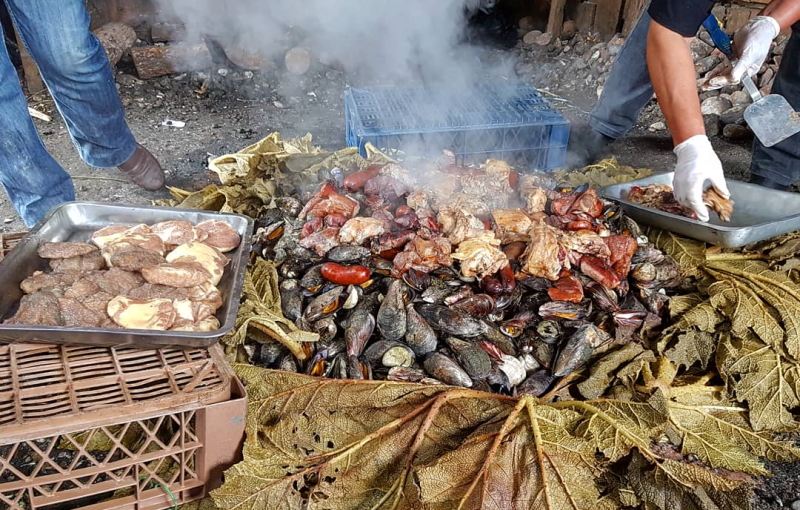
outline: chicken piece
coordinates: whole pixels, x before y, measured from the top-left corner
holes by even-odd
[[[386,223],[384,219],[372,217],[357,217],[348,220],[338,232],[338,242],[342,244],[352,244],[361,245],[370,238],[379,236],[386,232]]]
[[[217,285],[221,279],[223,274],[225,265],[228,263],[228,259],[217,249],[203,243],[193,242],[178,247],[166,256],[167,262],[188,261],[193,261],[199,263],[210,275],[210,280],[213,285]]]
[[[161,238],[167,247],[172,247],[191,242],[200,240],[199,237],[208,235],[203,231],[197,230],[190,222],[181,220],[173,220],[156,223],[150,227],[152,233]]]
[[[725,222],[729,222],[733,213],[734,207],[734,202],[721,196],[716,189],[712,187],[705,191],[703,195],[704,204],[710,209],[717,213],[721,221]]]
[[[524,212],[518,209],[501,209],[492,211],[492,216],[496,227],[495,232],[502,244],[506,244],[519,241],[526,242],[530,240],[529,236],[529,232],[532,221]]]
[[[81,278],[82,274],[78,272],[48,273],[43,273],[39,271],[26,278],[20,283],[20,287],[23,292],[27,294],[32,294],[44,289],[59,287],[67,287],[73,284]]]
[[[460,193],[453,193],[455,194],[444,196],[437,196],[434,202],[434,209],[438,211],[447,208],[455,210],[461,210],[475,216],[484,216],[491,213],[491,209],[481,197]]]
[[[86,243],[60,242],[46,242],[38,245],[37,252],[40,257],[46,259],[65,259],[87,255],[98,250],[98,248]]]
[[[422,187],[411,192],[406,198],[407,206],[416,211],[430,209],[433,200],[430,192]]]
[[[49,263],[50,267],[55,273],[96,271],[105,268],[105,262],[100,252],[98,250],[88,254],[69,258],[57,259],[51,259]]]
[[[569,212],[574,213],[584,213],[593,218],[597,218],[602,214],[604,206],[598,197],[597,192],[594,188],[591,188],[579,196],[577,200],[573,204]]]
[[[486,230],[483,222],[467,210],[459,208],[448,207],[444,207],[440,209],[436,219],[442,231],[449,239],[452,245],[456,246],[468,239],[479,235]]]
[[[13,316],[5,321],[5,324],[56,326],[63,325],[57,295],[49,291],[45,290],[22,296],[20,301],[18,310]]]
[[[118,268],[112,267],[108,271],[100,272],[90,275],[84,275],[84,277],[97,284],[101,290],[115,296],[122,295],[143,284],[144,280],[140,275],[122,270]]]
[[[206,234],[206,238],[202,242],[217,249],[223,253],[231,251],[237,248],[241,242],[241,237],[237,231],[227,223],[223,221],[213,220],[209,220],[198,224],[196,227],[197,230]]]
[[[526,205],[526,212],[530,214],[534,213],[545,212],[548,198],[547,193],[543,188],[535,187],[525,193],[519,192]]]
[[[314,250],[318,256],[322,257],[329,251],[340,244],[338,239],[339,229],[335,228],[326,228],[305,238],[300,240],[298,244],[304,248]]]
[[[110,257],[110,262],[112,267],[116,267],[125,271],[134,272],[140,272],[144,267],[156,266],[160,264],[166,263],[165,257],[159,253],[151,250],[144,249],[137,247],[131,247],[131,248],[113,253]]]
[[[212,316],[194,323],[188,323],[176,321],[176,325],[169,329],[172,331],[193,332],[209,332],[214,331],[220,328],[219,320],[216,317]]]
[[[125,297],[119,296],[111,300],[108,305],[107,312],[114,322],[126,329],[147,330],[168,330],[176,319],[176,312],[170,300],[163,299],[141,300],[136,300]]]
[[[98,327],[107,317],[106,313],[91,310],[76,299],[64,298],[59,298],[58,303],[63,325],[67,327]]]
[[[190,299],[190,296],[197,292],[197,289],[193,289],[169,287],[164,285],[158,285],[149,283],[145,283],[139,287],[132,289],[125,294],[126,297],[139,300],[162,299],[176,300],[183,299]]]
[[[153,251],[163,256],[167,251],[166,246],[161,238],[156,235],[151,233],[137,234],[130,234],[126,232],[120,237],[112,241],[105,244],[101,251],[106,262],[111,267],[111,259],[115,253],[136,248],[144,249]]]
[[[546,278],[552,281],[558,280],[563,266],[560,246],[558,240],[557,230],[551,227],[543,221],[534,221],[531,226],[530,233],[530,241],[526,250],[522,256],[522,271],[533,276]]]
[[[593,255],[602,258],[608,258],[611,254],[610,250],[604,239],[596,233],[589,230],[580,230],[571,232],[563,231],[556,231],[558,239],[562,246],[569,250],[583,254]]]
[[[193,287],[211,279],[211,274],[200,264],[196,262],[173,262],[142,268],[141,274],[148,283],[163,285],[182,288]]]
[[[387,232],[377,237],[372,239],[370,250],[377,255],[387,251],[403,249],[409,242],[415,238],[417,234],[414,230],[404,230],[397,232]]]
[[[501,243],[495,236],[494,232],[484,230],[478,236],[465,240],[459,244],[456,252],[452,254],[452,258],[461,261],[461,274],[467,278],[475,277],[482,278],[496,273],[508,264],[508,258],[499,247]]]
[[[392,277],[399,278],[411,268],[427,273],[439,267],[452,265],[451,248],[451,242],[445,237],[434,234],[427,229],[421,228],[405,246],[404,251],[396,255],[393,262]]]
[[[91,237],[91,242],[101,249],[107,244],[121,237],[124,233],[128,231],[131,227],[127,225],[109,225],[94,232]]]
[[[308,218],[323,217],[332,214],[341,214],[348,218],[356,217],[360,207],[358,202],[349,196],[334,193],[311,209],[308,214]]]

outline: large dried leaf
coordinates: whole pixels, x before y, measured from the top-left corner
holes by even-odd
[[[678,366],[688,368],[697,363],[705,370],[717,346],[717,341],[714,335],[707,332],[694,329],[690,329],[678,334],[677,341],[674,346],[668,349],[665,354],[670,360]]]
[[[634,343],[629,343],[620,348],[608,353],[598,360],[593,363],[590,368],[590,376],[584,381],[577,385],[578,391],[587,399],[594,399],[599,397],[604,394],[611,384],[612,380],[615,376],[614,372],[624,365],[632,360],[642,353],[644,349],[641,345]]]
[[[651,242],[666,253],[674,258],[686,276],[700,277],[704,274],[702,267],[706,260],[705,251],[706,247],[705,243],[698,241],[685,238],[671,232],[657,229],[652,227],[647,229],[647,234]]]
[[[701,294],[697,293],[674,296],[670,297],[668,304],[670,316],[673,320],[678,318],[685,313],[701,304],[705,299]]]
[[[758,335],[761,340],[777,349],[783,349],[784,332],[779,321],[780,317],[775,310],[762,300],[757,292],[740,280],[731,279],[715,283],[709,289],[711,304],[727,316],[730,321],[732,333],[736,336],[746,336],[751,328]]]

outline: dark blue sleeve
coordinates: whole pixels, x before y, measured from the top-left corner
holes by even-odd
[[[691,37],[695,36],[703,21],[707,18],[716,2],[715,0],[653,0],[648,11],[653,20],[665,27],[685,37]]]

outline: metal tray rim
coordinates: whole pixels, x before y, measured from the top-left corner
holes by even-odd
[[[80,328],[59,326],[30,326],[25,329],[46,332],[93,333],[125,334],[180,339],[189,338],[201,340],[210,340],[222,337],[234,329],[238,307],[238,303],[232,310],[231,317],[226,317],[226,324],[218,329],[210,332],[187,332],[154,330],[114,329],[91,327]],[[60,210],[69,206],[98,206],[125,209],[161,210],[166,209],[158,206],[90,201],[76,201],[61,203],[52,209],[30,229],[28,233],[19,241],[18,246],[33,240],[52,217]],[[254,220],[247,216],[238,214],[173,207],[168,209],[173,212],[197,213],[199,212],[245,219],[249,230],[242,237],[241,243],[249,243],[251,238]],[[234,283],[230,299],[241,294],[243,287],[243,277],[248,264],[242,264],[237,273],[232,275]],[[21,325],[0,323],[0,332],[9,331],[18,331]],[[0,263],[0,271],[4,270],[4,263],[11,258],[5,257]]]

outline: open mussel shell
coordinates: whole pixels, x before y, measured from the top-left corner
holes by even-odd
[[[517,355],[518,348],[513,339],[502,333],[499,327],[489,323],[484,323],[485,330],[483,336],[501,350],[505,354],[514,356]]]
[[[355,285],[349,285],[346,290],[346,298],[343,304],[342,309],[347,310],[353,309],[358,303],[360,298],[363,291],[361,288]]]
[[[343,295],[344,287],[340,286],[334,286],[312,300],[303,313],[303,318],[309,322],[315,322],[336,312],[344,302]]]
[[[484,378],[492,370],[492,363],[488,353],[474,343],[464,341],[453,337],[448,337],[445,342],[453,353],[455,359],[468,375],[474,379]]]
[[[389,276],[391,273],[394,266],[393,262],[378,256],[373,256],[370,262],[370,267],[374,275],[375,274],[385,276]]]
[[[412,289],[418,292],[423,292],[430,286],[431,280],[431,276],[427,273],[412,268],[404,274],[402,278],[405,284]]]
[[[313,265],[310,261],[290,256],[285,259],[279,266],[278,271],[281,277],[288,279],[295,279],[303,277],[308,269]]]
[[[558,319],[574,321],[578,321],[586,319],[589,315],[591,310],[590,307],[584,306],[583,303],[577,304],[560,301],[555,301],[542,304],[538,310],[538,314],[545,319],[557,320]]]
[[[326,282],[321,273],[321,264],[312,267],[307,270],[300,280],[300,287],[306,291],[307,295],[314,295],[321,290]]]
[[[537,337],[547,344],[555,344],[559,342],[564,332],[558,322],[551,320],[543,320],[538,323],[535,329]]]
[[[442,301],[444,305],[448,306],[452,306],[474,295],[471,287],[467,286],[457,287],[457,290],[453,291],[445,297]]]
[[[469,388],[473,386],[473,381],[464,369],[459,366],[456,362],[447,356],[438,352],[433,352],[425,360],[423,364],[426,372],[435,378],[447,384]]]

